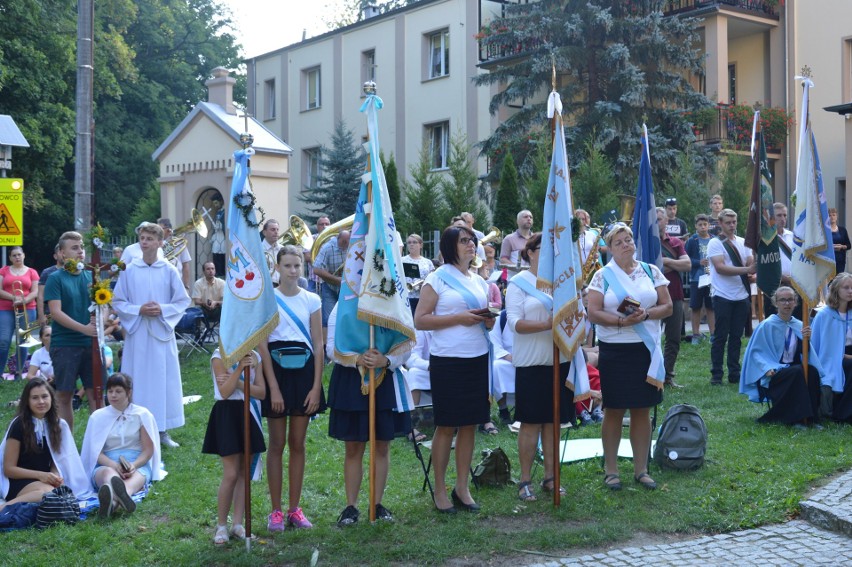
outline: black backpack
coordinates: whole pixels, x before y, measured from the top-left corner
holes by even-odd
[[[512,483],[511,474],[511,463],[502,448],[498,447],[492,450],[486,449],[482,451],[483,459],[476,467],[473,472],[473,477],[474,483],[478,486],[490,486],[501,487]]]
[[[669,409],[662,422],[653,454],[653,458],[661,468],[676,470],[695,470],[704,465],[707,440],[707,431],[705,423],[696,407],[686,404],[678,404]]]

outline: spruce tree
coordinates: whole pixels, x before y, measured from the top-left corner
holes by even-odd
[[[522,210],[519,191],[518,172],[511,152],[507,151],[500,172],[500,178],[495,200],[495,208],[493,224],[499,228],[506,235],[517,229],[517,214]]]
[[[634,192],[635,188],[617,186],[611,160],[590,140],[584,144],[585,155],[584,159],[572,173],[571,178],[572,195],[574,208],[581,208],[587,211],[593,224],[598,223],[602,224],[610,219],[607,213],[613,209],[618,209],[619,203],[618,194],[629,194]]]
[[[479,45],[492,53],[519,50],[511,65],[496,65],[473,79],[476,85],[508,85],[491,99],[490,110],[493,115],[510,103],[525,100],[525,105],[501,124],[491,136],[482,143],[482,151],[489,156],[508,146],[519,153],[531,131],[547,130],[546,95],[551,89],[551,60],[556,65],[557,85],[564,107],[569,163],[576,164],[582,159],[584,142],[594,136],[593,143],[612,161],[617,178],[623,183],[638,170],[641,124],[648,124],[655,181],[662,179],[675,168],[676,158],[694,139],[686,112],[709,106],[709,100],[689,84],[689,75],[702,75],[704,62],[694,19],[663,16],[664,0],[629,2],[621,0],[542,0],[535,2],[505,6],[505,16],[491,21]],[[528,169],[527,152],[515,156],[522,172]],[[706,168],[713,161],[708,152],[695,155]]]
[[[319,158],[320,172],[316,188],[304,187],[298,199],[307,204],[312,214],[305,214],[305,220],[313,223],[320,214],[328,215],[335,222],[353,214],[360,189],[361,177],[365,169],[366,161],[363,150],[360,145],[356,145],[354,132],[346,128],[345,123],[341,118],[336,124],[332,137],[330,148],[322,145]]]
[[[417,233],[427,241],[433,230],[442,231],[449,223],[449,219],[444,217],[445,207],[440,186],[440,175],[432,170],[430,148],[425,144],[420,152],[418,161],[409,167],[409,179],[403,182],[403,195],[400,213],[396,215],[397,225],[403,238],[412,233]],[[437,242],[434,247],[433,255],[438,255]]]
[[[395,216],[400,210],[401,197],[397,167],[392,153],[390,157],[386,162],[383,152],[379,156],[384,169],[385,176],[388,194]]]
[[[440,186],[446,207],[445,214],[448,225],[451,218],[464,212],[470,212],[474,217],[481,228],[488,226],[488,211],[479,195],[479,181],[475,167],[471,158],[471,148],[463,132],[459,132],[450,139],[450,153],[447,164],[448,170],[446,175],[441,180]]]

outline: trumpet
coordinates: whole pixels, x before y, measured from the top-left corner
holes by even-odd
[[[32,332],[39,327],[38,322],[30,322],[28,314],[26,309],[25,296],[21,282],[16,280],[12,284],[12,292],[14,299],[13,304],[16,326],[15,340],[16,348],[15,352],[18,353],[20,349],[28,349],[34,346],[41,344],[39,340],[32,336]],[[21,379],[24,361],[18,360],[16,375],[16,379]]]
[[[191,212],[191,217],[189,221],[172,230],[171,236],[165,240],[162,247],[164,256],[167,261],[171,262],[180,256],[182,252],[186,249],[188,242],[184,235],[195,232],[202,238],[206,238],[208,233],[207,226],[201,215],[194,207]]]
[[[425,282],[425,279],[419,279],[412,282],[407,282],[406,284],[408,292],[419,292]]]

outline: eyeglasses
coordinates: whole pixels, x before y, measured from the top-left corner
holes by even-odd
[[[776,303],[794,303],[796,302],[796,298],[788,297],[784,297],[786,298],[776,298]]]
[[[459,243],[463,245],[466,245],[471,243],[476,244],[476,239],[474,238],[467,237],[463,237],[459,239]]]

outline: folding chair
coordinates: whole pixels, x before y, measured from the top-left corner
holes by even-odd
[[[219,333],[219,329],[221,313],[219,312],[212,314],[206,311],[203,311],[203,330],[199,342],[203,345],[210,342],[214,343],[218,343]]]
[[[186,352],[186,358],[196,351],[207,353],[200,341],[202,330],[201,328],[204,316],[200,308],[194,307],[189,307],[175,328],[175,334],[177,339],[182,342],[179,349],[179,354]]]

